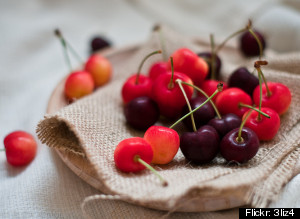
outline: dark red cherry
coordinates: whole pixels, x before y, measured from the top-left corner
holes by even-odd
[[[259,44],[257,42],[254,36],[248,31],[243,34],[242,35],[240,39],[240,46],[241,50],[245,56],[251,57],[252,56],[259,56],[260,54]],[[254,32],[259,39],[262,45],[264,51],[266,44],[263,36],[260,32],[256,31],[254,31]]]
[[[208,102],[205,104],[195,112],[193,114],[196,126],[197,129],[201,127],[203,125],[207,124],[208,121],[215,117],[215,111],[210,102]],[[190,103],[192,110],[196,108],[201,105],[201,104],[207,100],[207,98],[203,96],[197,96],[199,97],[195,97],[190,100]],[[189,116],[183,120],[183,123],[191,130],[193,130],[192,122],[191,121],[191,117]],[[183,116],[190,112],[189,111],[187,104],[183,107],[182,116]]]
[[[202,53],[198,53],[197,55],[205,60],[208,65],[209,69],[208,72],[208,76],[207,74],[206,79],[211,79],[211,73],[212,71],[211,66],[212,60],[212,56],[211,52],[200,52]],[[220,57],[217,55],[215,55],[214,67],[215,69],[215,78],[213,79],[218,79],[220,74],[220,71],[222,64]]]
[[[97,51],[111,46],[111,42],[107,39],[102,36],[96,36],[91,40],[90,45],[91,49],[91,53],[93,53]]]
[[[207,163],[214,159],[216,156],[219,150],[219,137],[217,132],[213,127],[206,125],[201,127],[198,131],[194,132],[189,132],[183,133],[181,137],[180,138],[180,148],[182,152],[186,159],[195,163],[204,164],[202,163]]]
[[[144,130],[148,128],[158,121],[159,117],[159,109],[157,104],[151,99],[149,97],[143,96],[144,97],[139,97],[132,100],[125,106],[124,111],[125,117],[127,121],[132,127],[137,129]]]
[[[209,125],[215,128],[219,135],[221,139],[229,132],[234,129],[240,127],[242,121],[240,117],[232,113],[231,113],[224,115],[221,119],[219,118],[214,118],[209,121],[208,124]]]
[[[241,68],[236,69],[231,75],[228,81],[228,86],[231,87],[237,87],[243,90],[251,96],[255,88],[259,85],[259,81],[257,77],[249,72],[247,68],[243,67],[239,67]]]
[[[255,156],[259,148],[259,140],[255,132],[248,128],[244,127],[242,130],[241,134],[242,140],[238,142],[238,136],[239,128],[237,128],[231,131],[224,136],[220,144],[220,152],[223,157],[228,161],[234,161],[239,163],[243,163],[246,162]]]

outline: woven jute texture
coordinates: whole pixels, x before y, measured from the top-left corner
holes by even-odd
[[[140,62],[145,55],[160,48],[159,34],[154,32],[150,37],[149,41],[141,45],[138,51],[128,55],[123,59],[113,61],[114,75],[110,83],[100,88],[96,92],[69,105],[54,114],[48,115],[37,125],[37,132],[39,139],[50,147],[75,153],[86,158],[95,170],[102,186],[101,192],[128,202],[157,209],[173,211],[195,211],[206,209],[205,205],[209,203],[213,205],[218,204],[209,202],[218,196],[227,201],[226,197],[234,197],[238,202],[251,205],[255,207],[266,207],[269,203],[277,198],[282,188],[291,178],[294,167],[299,157],[300,129],[300,89],[298,88],[300,80],[300,53],[278,54],[267,50],[264,58],[270,63],[262,68],[267,80],[284,83],[292,91],[292,102],[288,112],[281,116],[281,124],[279,132],[272,141],[261,142],[261,146],[256,156],[248,162],[242,165],[228,164],[220,155],[209,164],[196,166],[189,163],[185,160],[180,150],[172,162],[166,165],[154,165],[154,167],[169,183],[169,187],[162,187],[157,178],[147,170],[133,174],[123,173],[116,169],[113,158],[114,150],[118,143],[123,139],[135,136],[143,136],[143,132],[133,130],[126,123],[123,113],[123,107],[120,92],[122,86],[127,77],[135,73]],[[196,39],[184,36],[171,30],[166,27],[162,27],[166,51],[169,56],[176,48],[187,47],[196,52],[209,50],[208,40]],[[239,51],[233,40],[230,44],[223,48],[219,54],[223,61],[222,76],[224,80],[238,67],[246,66],[250,71],[255,70],[253,66],[255,59],[246,59]],[[159,54],[148,59],[142,71],[146,73],[153,62],[162,58]],[[180,132],[183,127],[179,126],[175,128]]]

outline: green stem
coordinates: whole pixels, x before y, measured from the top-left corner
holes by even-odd
[[[2,151],[6,151],[5,148],[1,148],[3,149],[0,149],[0,153]]]
[[[242,129],[244,127],[245,123],[249,117],[252,111],[253,110],[249,110],[249,111],[246,115],[240,126],[238,134],[238,138],[237,136],[236,141],[239,143],[241,143],[245,140],[241,137]]]
[[[83,64],[84,62],[82,58],[80,56],[71,45],[69,42],[66,42],[66,43],[69,48],[69,49],[71,52],[76,58],[79,63]]]
[[[255,33],[251,28],[250,26],[248,30],[255,39],[257,42],[259,46],[260,56],[259,54],[259,59],[260,61],[263,55],[263,48],[262,44],[260,40]]]
[[[258,109],[252,106],[246,104],[240,103],[239,102],[239,107],[244,107],[257,111],[259,114],[260,116],[260,114],[268,118],[269,118],[271,117],[267,114],[261,111],[261,109]]]
[[[162,183],[163,186],[165,186],[163,187],[168,186],[168,182],[157,172],[154,168],[143,160],[137,155],[137,157],[136,155],[134,159],[137,163],[138,162],[144,166],[148,169],[158,177]]]
[[[205,101],[199,106],[193,110],[182,117],[178,120],[172,125],[168,128],[173,128],[175,126],[184,119],[189,116],[200,108],[213,98],[218,92],[222,91],[223,85],[222,83],[219,83],[216,91]]]
[[[260,74],[264,82],[266,89],[267,97],[269,97],[273,94],[272,93],[269,89],[266,79],[264,76],[264,75],[260,67],[262,65],[266,65],[269,63],[266,61],[256,61],[254,65],[254,66],[256,69],[258,73],[259,74]]]
[[[244,33],[243,32],[247,31],[247,28],[242,28],[244,29],[239,30],[236,32],[230,35],[216,48],[215,53],[218,53],[230,39],[240,34],[240,33]]]
[[[165,61],[167,61],[168,58],[166,54],[165,44],[165,40],[164,35],[162,29],[160,25],[157,25],[155,28],[155,32],[156,30],[159,34],[160,45],[161,47],[163,59]]]
[[[173,80],[174,76],[174,70],[173,61],[173,57],[170,57],[171,67],[171,71],[172,73],[170,81],[168,85],[168,89],[173,89],[174,88],[174,84]]]
[[[262,80],[260,72],[258,75],[259,80],[260,92],[259,106],[259,110],[261,111],[262,103]],[[258,121],[262,120],[261,119],[261,115],[259,112],[258,117]]]
[[[211,50],[211,79],[215,79],[215,64],[216,54],[214,50],[215,48],[214,38],[213,34],[210,34]]]
[[[193,87],[195,89],[207,98],[209,98],[209,97],[203,90],[196,86],[192,84],[190,84],[186,82],[182,81],[182,85],[183,84]],[[220,119],[222,118],[215,104],[211,99],[210,102],[214,109],[218,118]]]
[[[136,77],[135,84],[138,84],[139,82],[139,76],[143,65],[146,60],[151,56],[155,54],[162,53],[162,51],[160,50],[156,50],[158,51],[155,51],[149,54],[145,57],[144,58],[140,64],[138,68],[137,74]]]
[[[178,84],[182,92],[187,104],[189,111],[190,113],[192,110],[192,109],[189,101],[185,91],[182,85],[182,80],[178,79],[176,81]],[[195,123],[194,117],[192,112],[191,116],[192,126],[195,133],[197,130]]]
[[[66,62],[69,68],[69,71],[72,72],[72,68],[71,63],[67,50],[67,45],[65,39],[63,38],[61,33],[60,30],[56,29],[54,32],[55,34],[59,39],[61,43],[63,48],[63,52],[65,57]]]

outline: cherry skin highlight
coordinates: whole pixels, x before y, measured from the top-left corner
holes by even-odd
[[[208,66],[206,62],[201,58],[197,56],[197,54],[186,48],[182,48],[177,50],[172,54],[172,55],[174,63],[174,71],[181,72],[185,74],[191,78],[193,82],[196,86],[200,86],[206,77],[208,73]],[[171,65],[170,61],[168,62],[169,68],[170,69],[171,69]]]
[[[101,86],[105,84],[111,79],[112,73],[112,66],[109,60],[102,56],[98,54],[93,54],[95,55],[90,56],[85,65],[85,71],[90,72],[95,82],[95,86],[97,87]]]
[[[166,164],[172,161],[175,156],[177,153],[179,148],[180,140],[178,133],[174,130],[166,127],[160,126],[152,126],[145,132],[144,137],[144,139],[151,145],[153,152],[153,158],[152,163],[157,164]]]
[[[114,158],[115,164],[117,168],[124,172],[137,172],[145,169],[146,167],[140,163],[136,161],[137,156],[147,163],[150,164],[153,157],[153,152],[151,147],[149,143],[146,142],[143,138],[137,137],[132,137],[134,138],[129,138],[122,141],[118,144],[114,152]]]
[[[149,72],[149,76],[151,80],[152,78],[153,82],[158,76],[167,72],[168,72],[168,62],[159,61],[161,62],[156,62],[150,67]]]
[[[78,99],[93,92],[95,88],[95,86],[93,78],[89,72],[85,71],[75,71],[77,72],[72,72],[67,78],[65,82],[64,89],[65,96],[70,100],[74,99]]]
[[[262,107],[261,110],[263,112],[270,116],[270,118],[266,118],[266,117],[261,115],[259,120],[258,116],[258,112],[253,110],[245,123],[245,126],[253,130],[257,135],[260,141],[261,140],[265,140],[265,141],[273,139],[274,137],[277,133],[279,129],[280,125],[280,118],[277,112],[269,108]],[[242,119],[244,119],[247,113],[246,112]]]
[[[259,81],[257,77],[250,73],[247,68],[243,67],[240,67],[233,72],[229,78],[228,82],[228,86],[231,87],[237,87],[243,90],[248,94],[251,96],[252,96],[254,89],[259,85]]]
[[[178,72],[174,72],[173,81],[173,87],[169,87],[170,81],[173,73],[169,72],[168,73],[162,74],[154,81],[152,91],[153,98],[159,106],[160,111],[161,115],[162,115],[168,118],[174,118],[180,115],[182,108],[186,103],[185,99],[180,88],[176,82],[177,79],[179,79],[190,84],[193,84],[190,78],[184,74]],[[193,92],[193,88],[184,84],[183,87],[188,98],[191,99]]]
[[[255,132],[250,129],[246,127],[242,128],[241,136],[243,140],[241,142],[237,141],[238,136],[239,128],[234,129],[225,135],[222,140],[220,144],[220,152],[223,157],[228,161],[234,161],[239,163],[243,163],[248,161],[253,158],[256,154],[259,148],[259,140]]]
[[[13,166],[23,166],[28,164],[35,158],[37,151],[37,144],[33,136],[30,134],[26,132],[22,131],[16,131],[7,135],[4,139],[4,143],[7,161],[7,162]]]
[[[219,137],[217,132],[212,126],[206,125],[201,127],[198,131],[194,132],[189,132],[183,133],[181,137],[180,138],[180,148],[182,152],[186,159],[193,162],[198,164],[202,164],[207,163],[213,160],[216,156],[219,150],[219,141],[220,143]]]
[[[284,114],[288,109],[290,105],[292,97],[291,93],[288,87],[282,84],[283,83],[271,82],[267,82],[268,87],[272,95],[268,96],[267,93],[265,84],[262,84],[262,94],[263,92],[262,99],[262,106],[270,108],[274,110],[280,115]],[[258,85],[253,92],[253,100],[256,105],[259,105],[260,92],[259,87]]]
[[[124,108],[124,112],[126,120],[132,127],[137,129],[144,130],[148,128],[158,121],[159,117],[159,110],[158,106],[151,98],[147,97],[143,96],[145,97],[138,97],[130,101]]]
[[[151,79],[149,77],[140,74],[139,76],[137,75],[133,75],[127,79],[127,80],[124,84],[121,92],[123,101],[125,104],[134,99],[138,97],[144,96],[151,97],[152,95],[152,87],[153,83]],[[136,83],[136,79],[138,76],[138,83]]]

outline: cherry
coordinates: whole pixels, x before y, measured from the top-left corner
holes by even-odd
[[[168,72],[168,63],[163,61],[159,61],[161,62],[155,62],[150,68],[149,73],[149,77],[154,81],[158,76],[167,72]]]
[[[255,132],[250,129],[246,127],[244,127],[241,131],[241,136],[242,140],[238,140],[239,132],[239,128],[234,129],[225,135],[222,140],[220,144],[220,152],[223,157],[228,161],[234,161],[239,163],[243,163],[246,162],[255,156],[259,148],[259,140]]]
[[[260,114],[256,111],[252,111],[250,114],[249,118],[246,120],[245,125],[247,127],[254,131],[257,135],[260,141],[261,140],[271,140],[277,133],[279,129],[280,125],[280,118],[277,112],[269,108],[265,108],[263,107],[262,106],[261,111],[267,114],[271,118],[266,118],[265,116],[261,117],[257,116]],[[242,119],[245,119],[245,117],[247,113],[246,112]]]
[[[161,126],[152,126],[145,132],[144,137],[144,139],[151,145],[153,152],[153,156],[152,163],[157,164],[166,164],[172,161],[174,157],[177,153],[179,148],[180,140],[178,133],[174,130],[173,129]]]
[[[246,107],[241,107],[239,103],[243,103],[248,105],[252,105],[252,100],[250,96],[245,92],[242,90],[238,88],[228,88],[219,94],[216,100],[216,105],[222,115],[228,114],[229,113],[233,113],[239,116],[240,117],[242,117],[244,113],[248,110]]]
[[[109,40],[102,36],[96,36],[94,37],[93,37],[90,43],[91,53],[94,53],[99,50],[110,47],[111,46],[111,42]]]
[[[37,144],[33,136],[30,134],[26,132],[22,131],[14,131],[6,136],[4,139],[4,143],[7,161],[10,164],[14,166],[23,166],[28,164],[35,158],[37,151]]]
[[[258,72],[259,77],[263,78],[264,83],[262,86],[258,86],[254,89],[253,94],[253,99],[255,104],[260,104],[261,106],[270,108],[274,110],[280,115],[284,114],[288,109],[290,105],[291,101],[292,98],[291,93],[288,87],[280,83],[272,82],[266,82],[266,80],[264,76],[260,66],[263,65],[267,65],[267,61],[256,61],[254,65]]]
[[[153,156],[153,152],[151,147],[149,143],[146,142],[143,138],[137,137],[132,137],[134,138],[129,138],[122,141],[118,144],[114,152],[114,158],[115,164],[117,168],[124,172],[137,172],[143,170],[147,168],[152,171],[155,175],[157,175],[162,182],[164,186],[167,186],[168,184],[158,173],[154,168],[149,165],[151,163]]]
[[[162,74],[154,81],[152,91],[153,99],[158,103],[161,115],[162,115],[168,118],[173,118],[179,116],[181,112],[182,108],[186,103],[184,96],[180,88],[177,83],[174,82],[179,79],[190,84],[193,84],[192,80],[186,75],[178,72],[174,72],[173,67],[171,72],[167,72],[169,73]],[[193,92],[193,88],[188,86],[184,85],[184,89],[188,99],[191,99]],[[171,62],[173,63],[173,59]]]
[[[112,75],[112,70],[113,72],[112,66],[109,60],[103,56],[98,54],[95,54],[90,56],[85,64],[85,70],[91,73],[92,76],[95,82],[95,86],[97,87],[101,86],[105,84],[111,79]]]
[[[205,80],[201,85],[200,88],[209,96],[213,94],[218,84],[221,83],[223,84],[223,91],[227,89],[228,86],[227,83],[226,83],[222,81],[213,80],[207,79],[209,80]],[[219,93],[211,100],[215,101],[217,97],[220,93]],[[204,95],[200,92],[198,92],[196,93],[200,96],[202,96]]]
[[[158,105],[150,98],[145,96],[143,97],[139,97],[132,100],[124,107],[124,111],[125,117],[128,123],[134,128],[143,130],[148,128],[154,124],[159,118],[159,110]]]
[[[65,82],[64,91],[65,95],[69,100],[78,99],[93,92],[95,87],[93,78],[92,77],[90,73],[85,71],[75,71],[77,72],[72,72],[67,78]]]
[[[212,126],[206,125],[201,127],[198,131],[194,132],[187,132],[182,134],[180,138],[180,148],[182,152],[186,159],[195,163],[204,164],[202,163],[207,163],[214,159],[216,156],[219,150],[219,141],[220,143],[219,137],[217,132]]]
[[[263,36],[260,32],[256,31],[252,31],[251,33],[250,31],[248,32],[243,33],[240,39],[240,46],[241,50],[245,56],[251,57],[252,56],[256,56],[260,55],[260,47],[258,42],[257,39],[257,37],[260,42],[262,47],[262,50],[264,50],[266,46],[266,43]],[[253,34],[253,32],[256,36],[255,38]]]
[[[197,129],[201,127],[200,126],[204,125],[210,120],[216,116],[213,106],[212,107],[211,103],[208,102],[205,104],[194,113],[193,114],[195,122],[196,127]],[[203,96],[199,97],[196,97],[191,99],[190,101],[191,109],[195,109],[196,108],[202,104],[207,100],[207,98]],[[191,118],[187,118],[183,120],[183,122],[191,131],[193,128]],[[189,111],[189,109],[187,105],[183,108],[182,113],[183,115],[187,114]]]
[[[231,87],[237,87],[243,90],[248,94],[252,97],[253,91],[259,84],[259,81],[257,77],[250,73],[247,68],[243,67],[241,67],[237,69],[230,75],[228,82],[228,86]]]
[[[202,53],[198,53],[197,55],[205,60],[208,65],[208,73],[206,77],[206,79],[208,79],[212,78],[212,53],[210,52],[200,52]],[[214,64],[215,72],[215,79],[219,78],[221,68],[222,64],[220,57],[217,55],[215,55],[215,60],[213,66]]]
[[[70,74],[67,78],[65,82],[64,91],[65,95],[69,101],[72,101],[82,97],[89,94],[93,92],[95,88],[95,84],[92,76],[86,71],[72,71],[71,63],[67,52],[68,47],[72,52],[79,60],[81,62],[80,58],[77,54],[67,42],[66,42],[61,33],[58,29],[55,29],[55,34],[59,39],[63,47],[64,51],[65,58],[71,73]]]
[[[242,121],[240,117],[232,113],[231,113],[224,115],[220,118],[214,118],[210,120],[207,124],[215,128],[221,138],[227,134],[230,131],[240,126]]]
[[[152,95],[152,84],[153,84],[152,80],[148,77],[144,75],[141,75],[141,69],[145,61],[151,56],[162,52],[159,50],[151,53],[146,56],[139,65],[137,73],[129,77],[123,85],[121,92],[123,101],[125,104],[134,99],[141,96],[146,96],[151,97]]]
[[[199,86],[203,82],[206,77],[208,73],[208,66],[206,62],[201,58],[197,56],[197,54],[186,48],[182,48],[177,50],[172,54],[172,56],[174,60],[174,70],[178,72],[181,72],[185,74],[190,77],[195,85]],[[169,62],[169,70],[171,66],[171,62]]]

